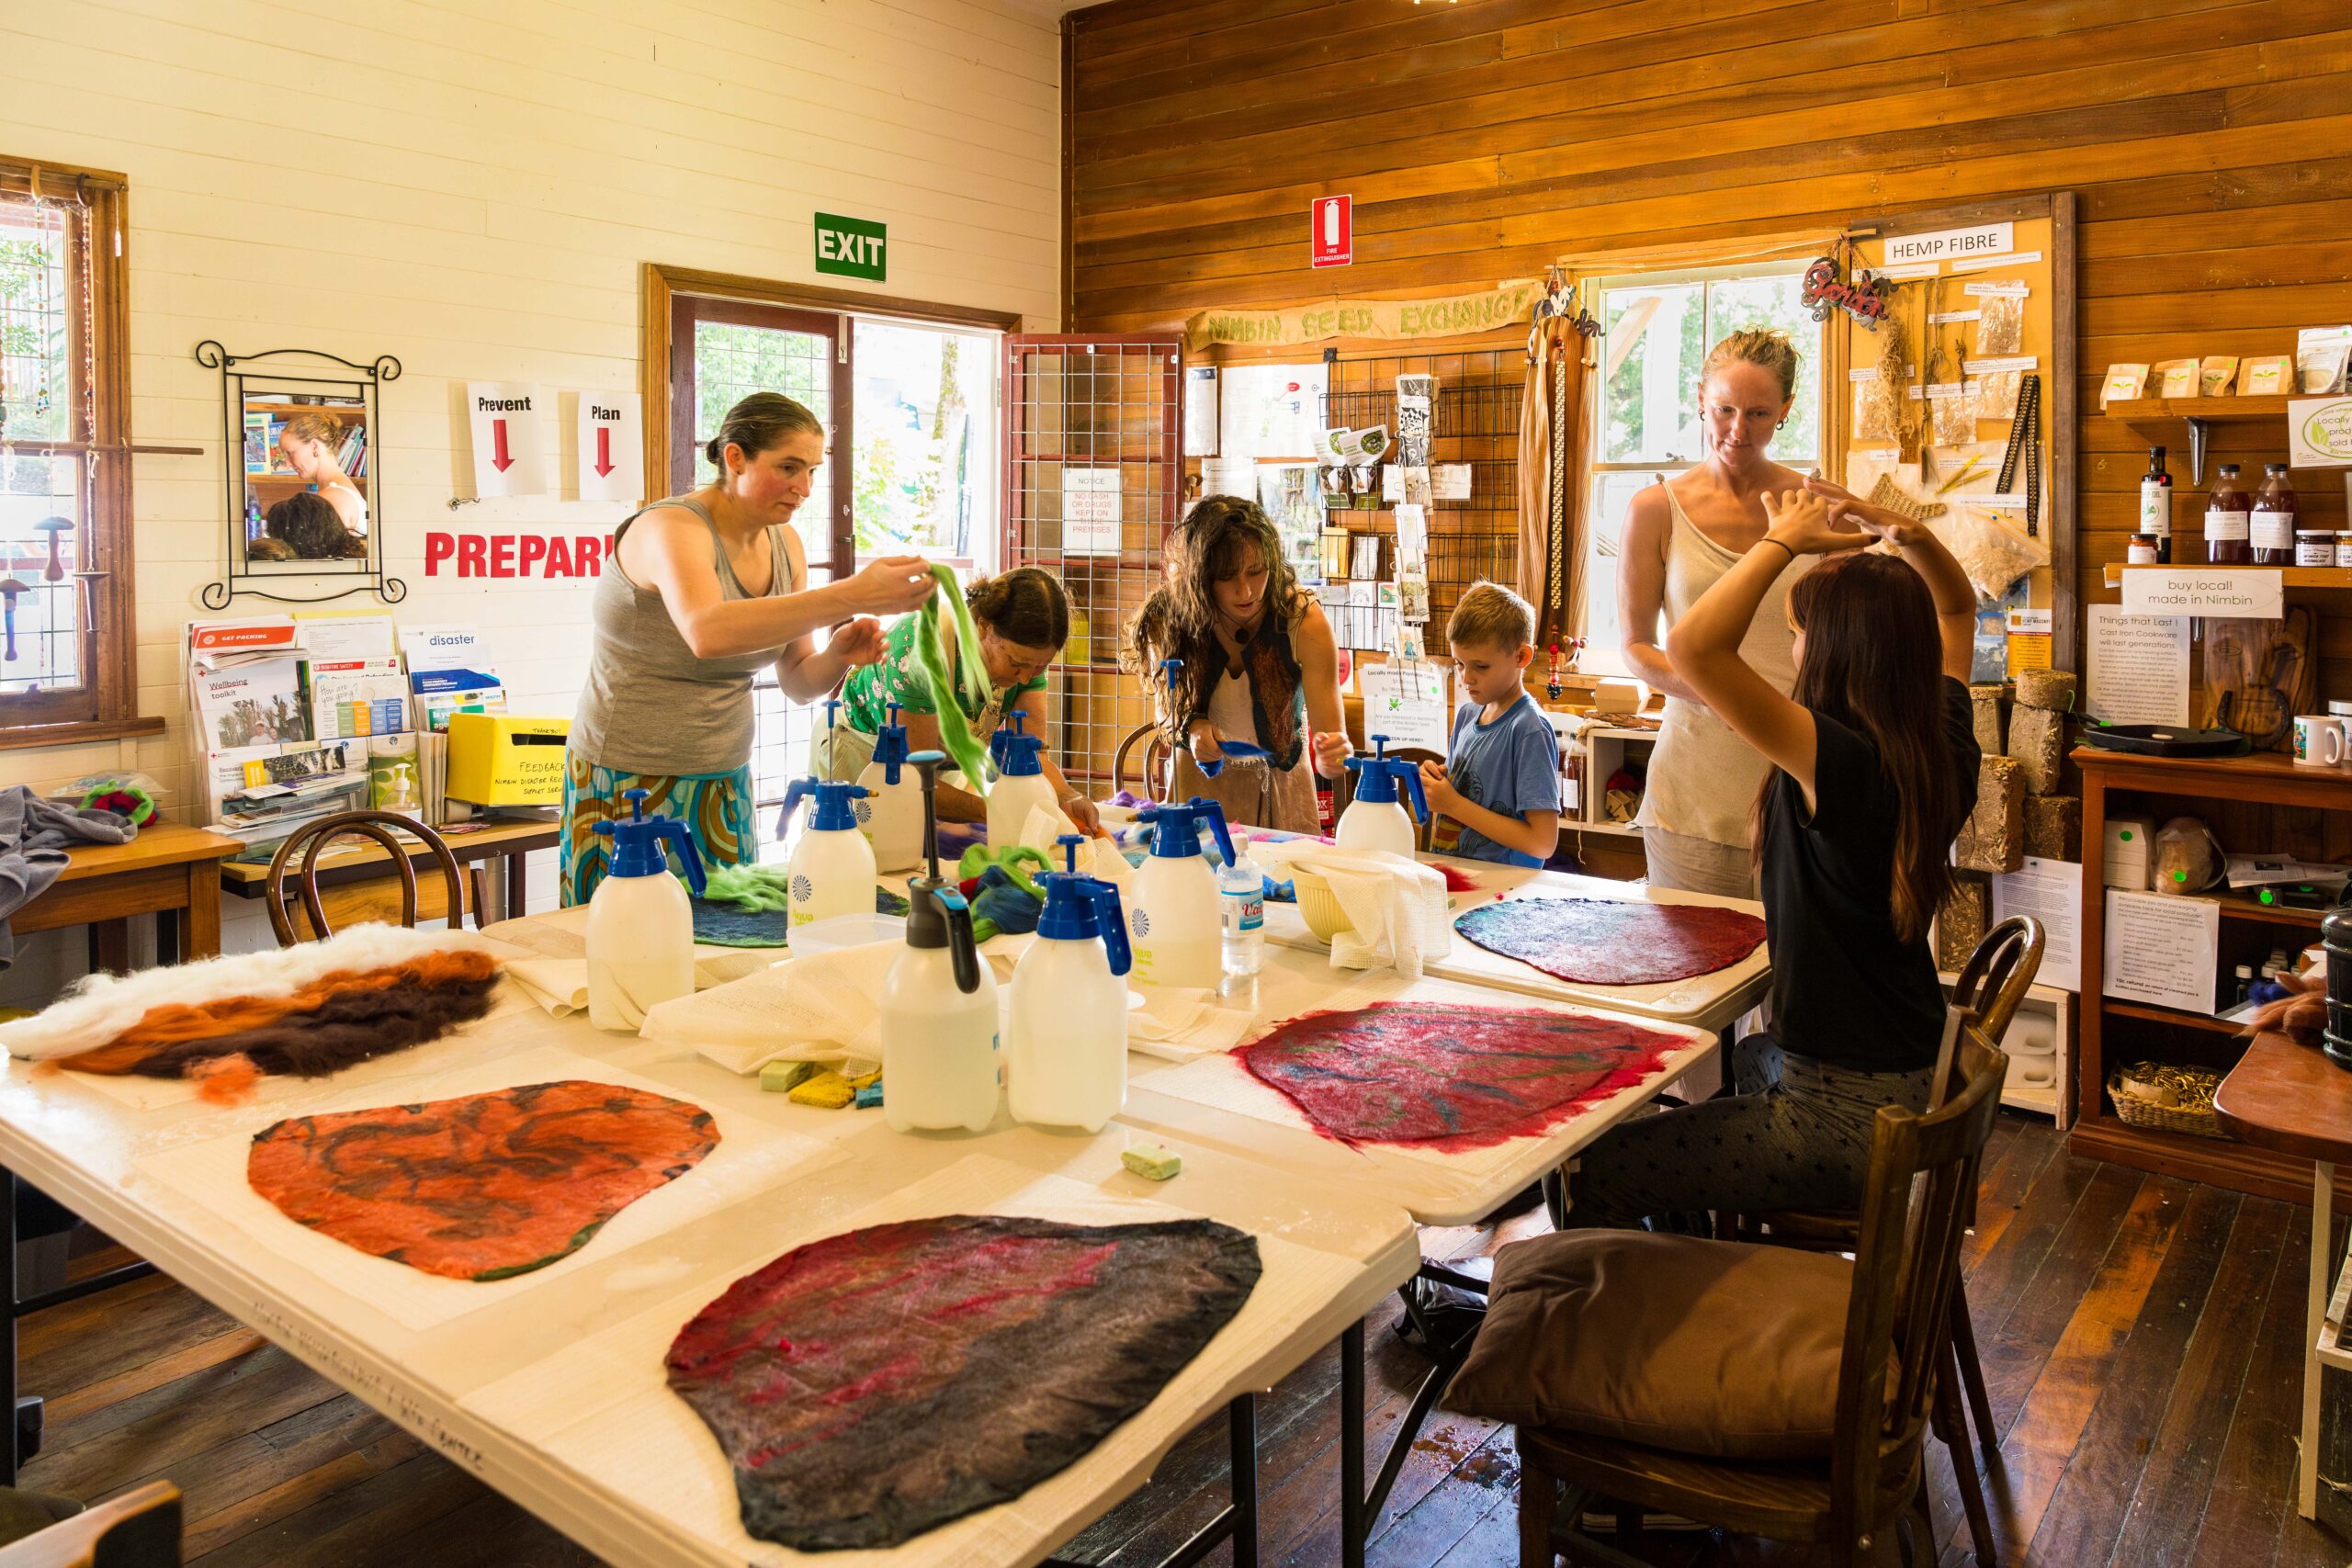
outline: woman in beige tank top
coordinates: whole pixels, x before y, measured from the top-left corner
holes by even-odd
[[[1756,331],[1735,333],[1714,345],[1702,367],[1700,397],[1705,460],[1682,474],[1637,492],[1628,513],[1619,575],[1619,611],[1629,670],[1668,699],[1639,816],[1651,886],[1741,897],[1756,897],[1749,835],[1749,814],[1769,764],[1707,708],[1671,667],[1664,649],[1668,626],[1766,534],[1764,495],[1804,488],[1805,476],[1770,461],[1766,452],[1792,405],[1797,368],[1796,351],[1781,333]],[[1774,582],[1741,648],[1743,658],[1785,694],[1795,675],[1783,605],[1788,588],[1812,560],[1793,559]]]

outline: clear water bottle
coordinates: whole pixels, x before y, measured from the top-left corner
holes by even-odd
[[[1247,836],[1234,832],[1234,860],[1217,867],[1222,919],[1223,970],[1228,987],[1248,985],[1259,973],[1262,964],[1264,942],[1263,875],[1250,853]]]

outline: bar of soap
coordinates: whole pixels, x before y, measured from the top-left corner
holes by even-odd
[[[860,1109],[879,1108],[883,1103],[883,1088],[879,1081],[862,1083],[854,1089],[854,1105]]]
[[[822,1070],[820,1065],[813,1062],[797,1060],[775,1060],[763,1065],[760,1071],[760,1084],[763,1091],[786,1093]]]
[[[1182,1157],[1174,1152],[1156,1145],[1136,1145],[1122,1150],[1121,1160],[1126,1168],[1148,1179],[1159,1181],[1166,1180],[1180,1173],[1182,1167]]]
[[[856,1093],[849,1079],[831,1070],[821,1070],[789,1090],[788,1098],[794,1103],[830,1109],[839,1109],[850,1106]]]

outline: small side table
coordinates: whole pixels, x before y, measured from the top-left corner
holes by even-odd
[[[119,973],[129,968],[129,918],[151,912],[158,917],[158,960],[164,964],[215,957],[220,949],[220,863],[243,847],[237,840],[160,819],[148,825],[125,845],[82,845],[69,851],[69,863],[57,881],[15,913],[10,925],[17,934],[84,925],[91,928],[92,968]]]
[[[2264,1033],[2256,1038],[2216,1091],[2215,1111],[2223,1128],[2245,1143],[2313,1162],[2311,1256],[2308,1282],[2298,1508],[2303,1518],[2315,1518],[2319,1461],[2321,1368],[2352,1371],[2352,1336],[2346,1333],[2346,1296],[2352,1289],[2352,1269],[2337,1278],[2331,1245],[2336,1166],[2352,1162],[2352,1072],[2340,1068],[2315,1048],[2302,1046],[2280,1034]]]

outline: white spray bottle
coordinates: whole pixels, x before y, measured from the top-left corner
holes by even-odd
[[[937,769],[947,760],[940,751],[922,751],[908,759],[921,773],[927,874],[908,880],[910,907],[904,947],[892,964],[877,1002],[886,1120],[894,1132],[961,1129],[984,1133],[995,1119],[1000,1097],[998,989],[989,965],[978,955],[968,905],[952,883],[938,874],[935,795]]]
[[[1131,967],[1131,954],[1116,886],[1076,872],[1077,847],[1086,841],[1080,834],[1059,836],[1068,859],[1066,871],[1037,875],[1046,896],[1034,944],[1019,962],[1012,981],[1006,1046],[1006,1075],[1012,1114],[1021,1122],[1097,1132],[1125,1106],[1127,1038],[1127,989],[1121,978]]]
[[[684,822],[643,812],[649,791],[635,787],[625,792],[632,814],[625,821],[599,820],[594,830],[612,840],[608,873],[591,898],[585,936],[590,1022],[598,1030],[636,1033],[647,1010],[657,1003],[693,994],[695,987],[692,907],[685,889],[671,873],[662,845],[675,845],[687,878],[697,894],[705,887],[704,867],[692,834]]]
[[[1414,820],[1399,799],[1399,784],[1406,787],[1419,819],[1427,822],[1429,815],[1418,765],[1410,761],[1385,758],[1386,735],[1370,736],[1376,748],[1374,757],[1350,757],[1345,765],[1359,774],[1354,799],[1341,816],[1334,835],[1336,844],[1345,849],[1385,851],[1411,860],[1417,848]]]
[[[1141,984],[1170,987],[1218,988],[1222,973],[1222,917],[1219,881],[1200,849],[1199,830],[1205,822],[1225,857],[1232,859],[1235,852],[1220,802],[1196,795],[1188,803],[1148,807],[1138,815],[1154,826],[1151,851],[1140,873],[1129,925],[1136,978]]]
[[[899,704],[888,704],[888,721],[878,731],[872,759],[856,781],[868,795],[854,806],[855,818],[873,847],[877,869],[884,873],[917,869],[922,854],[922,804],[920,784],[907,763],[909,743],[906,727],[899,721]],[[829,716],[839,699],[828,699]]]
[[[777,837],[785,837],[792,814],[805,795],[817,802],[807,828],[789,861],[788,926],[794,928],[831,916],[874,913],[876,874],[876,852],[859,829],[850,803],[866,795],[863,787],[843,781],[797,780],[788,787],[778,819]]]
[[[1016,706],[1006,714],[1006,724],[991,737],[990,748],[999,773],[987,796],[987,841],[993,851],[1021,843],[1021,834],[1032,810],[1039,807],[1057,810],[1059,802],[1044,774],[1040,757],[1045,739],[1025,734],[1021,725],[1030,715]]]

